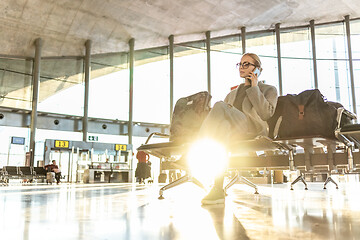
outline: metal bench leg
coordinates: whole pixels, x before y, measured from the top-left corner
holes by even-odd
[[[241,182],[255,189],[255,193],[253,194],[258,194],[258,189],[256,185],[244,177],[242,176],[240,176],[240,182]]]
[[[347,149],[348,165],[348,172],[353,172],[355,170],[354,165],[355,167],[354,162],[352,147],[347,147],[346,151]]]
[[[231,186],[232,186],[239,181],[240,181],[240,177],[238,173],[235,174],[235,175],[225,187],[224,189],[225,195],[227,191]]]
[[[303,183],[305,186],[305,190],[308,190],[307,185],[302,175],[298,176],[300,177],[296,177],[298,178],[292,182],[291,185],[291,189],[289,190],[293,190],[293,185],[297,183],[299,181],[303,182]]]
[[[192,182],[201,188],[205,190],[206,189],[202,183],[200,181],[193,177],[191,177],[190,181]]]
[[[198,186],[204,189],[206,189],[205,188],[202,183],[195,178],[187,174],[186,175],[166,185],[159,190],[159,195],[158,199],[164,199],[163,194],[164,191],[169,189],[187,182],[192,182]]]
[[[324,184],[324,188],[322,189],[326,189],[326,187],[327,183],[332,182],[334,185],[335,183],[336,189],[338,189],[338,185],[331,177],[330,175],[326,180]]]
[[[225,194],[226,193],[228,189],[236,183],[238,182],[243,183],[255,189],[255,193],[253,194],[258,194],[258,189],[256,185],[244,177],[243,176],[239,176],[239,175],[237,172],[236,174],[225,187],[224,190]]]
[[[6,176],[2,176],[0,180],[0,182],[1,182],[3,186],[8,186],[8,182],[9,182],[7,177]]]

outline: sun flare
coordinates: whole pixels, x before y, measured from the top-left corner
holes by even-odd
[[[211,184],[216,177],[224,172],[227,166],[228,162],[228,153],[223,145],[211,139],[205,138],[207,139],[201,139],[192,144],[189,150],[187,158],[188,164],[190,168],[191,174],[205,185]]]

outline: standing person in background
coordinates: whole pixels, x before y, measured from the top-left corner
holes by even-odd
[[[140,184],[143,183],[145,183],[145,179],[151,177],[151,162],[149,161],[150,155],[142,151],[138,151],[136,155],[136,157],[138,160],[138,162],[137,167],[135,172],[135,176],[138,180]]]

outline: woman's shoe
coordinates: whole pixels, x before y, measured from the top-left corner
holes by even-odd
[[[208,195],[203,198],[201,202],[204,205],[223,204],[225,203],[225,193],[223,189],[221,188],[213,187],[210,191]]]

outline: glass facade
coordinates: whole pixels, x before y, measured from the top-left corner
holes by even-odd
[[[95,55],[91,57],[91,70],[89,88],[89,109],[88,116],[91,117],[98,118],[115,119],[127,121],[129,118],[129,81],[128,58],[128,53],[115,53],[113,54],[109,54]]]
[[[73,141],[82,141],[82,133],[77,132],[59,131],[40,129],[38,128],[35,141],[36,143],[34,162],[34,166],[43,166],[50,163],[46,163],[44,157],[45,140],[48,139],[64,140]],[[68,180],[69,172],[69,166],[72,158],[71,153],[71,149],[63,149],[59,150],[52,150],[49,157],[49,161],[55,160],[57,164],[61,170],[62,177]]]
[[[349,69],[349,65],[347,48],[345,24],[341,23],[339,24],[334,24],[315,27],[317,65],[318,87],[321,92],[328,100],[342,103],[346,109],[353,109],[352,102],[351,83]]]
[[[360,41],[360,20],[355,20],[357,21],[351,21],[350,23],[351,41],[351,45],[353,62],[354,80],[355,90],[356,104],[356,108],[357,116],[360,117],[360,44],[358,44]]]
[[[145,122],[170,124],[170,78],[169,74],[170,68],[169,69],[170,64],[168,50],[167,46],[164,48],[159,48],[135,52],[134,84],[133,105],[133,121],[138,122]]]
[[[39,90],[39,96],[38,111],[54,113],[58,113],[70,115],[81,116],[83,115],[84,97],[84,67],[83,58],[69,59],[45,59],[41,61],[40,85]]]
[[[31,109],[32,89],[32,74],[33,62],[32,60],[14,59],[10,59],[0,58],[0,106],[16,108],[23,109]]]
[[[305,90],[314,88],[313,60],[312,53],[311,37],[309,28],[302,28],[304,29],[285,30],[280,32],[281,59],[282,77],[283,95],[290,94],[296,94],[301,92]]]
[[[269,32],[253,34],[248,34],[246,41],[246,52],[253,53],[257,54],[260,58],[262,65],[263,70],[259,78],[260,81],[264,81],[267,84],[274,86],[279,89],[278,75],[277,58],[277,53],[275,33],[273,30]]]
[[[211,47],[211,87],[212,103],[223,100],[230,91],[232,87],[238,86],[241,82],[238,69],[236,68],[236,64],[240,61],[242,54],[242,47],[240,34],[235,36],[225,37],[221,38],[211,39],[210,43]]]
[[[207,80],[207,58],[205,41],[199,41],[201,42],[185,43],[180,45],[178,44],[174,46],[174,105],[178,99],[201,91],[208,91]]]
[[[26,128],[13,127],[5,126],[0,126],[0,169],[4,166],[21,166],[25,165],[26,153],[29,148],[29,141],[30,129]],[[24,138],[25,140],[24,144],[12,144],[11,137]]]
[[[133,121],[160,124],[170,124],[170,69],[169,46],[134,51],[133,108]],[[120,53],[99,54],[91,56],[91,72],[89,88],[89,117],[125,121],[129,121],[129,98],[130,94],[129,73],[129,53]],[[315,39],[318,88],[329,101],[341,102],[347,110],[354,111],[345,23],[329,23],[315,26]],[[42,58],[41,65],[38,111],[43,112],[71,115],[80,122],[84,112],[84,57]],[[296,94],[302,91],[315,88],[311,34],[309,25],[295,28],[280,29],[282,94]],[[202,40],[197,42],[179,43],[174,44],[174,66],[173,99],[174,105],[179,98],[199,92],[208,90],[206,41]],[[211,85],[212,104],[225,98],[231,88],[241,83],[238,70],[235,66],[243,55],[241,34],[219,37],[210,39]],[[0,57],[0,107],[30,110],[32,105],[32,79],[33,59],[6,58]],[[246,51],[258,54],[261,58],[263,69],[260,79],[277,88],[280,92],[276,38],[274,29],[265,31],[246,33]],[[25,165],[25,156],[28,149],[30,135],[28,127],[21,128],[0,126],[0,167],[6,165]],[[360,20],[350,20],[356,106],[358,117],[360,110],[360,44]],[[43,159],[44,139],[82,140],[82,133],[37,129],[36,142],[35,163]],[[128,137],[124,135],[102,134],[91,134],[98,136],[100,142],[117,143],[127,143]],[[15,147],[10,141],[12,136],[25,138],[25,145]],[[133,150],[145,142],[145,137],[133,136]]]

